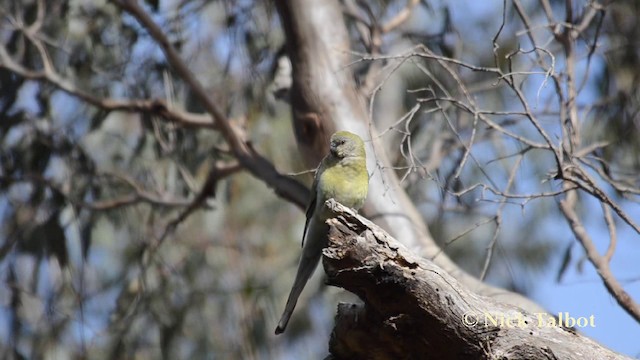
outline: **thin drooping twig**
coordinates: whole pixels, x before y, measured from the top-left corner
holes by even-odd
[[[480,279],[484,281],[485,278],[488,272],[494,250],[498,240],[498,236],[502,222],[502,212],[507,202],[501,202],[496,212],[495,222],[496,226],[492,239],[487,247],[483,268],[480,275]],[[514,164],[509,176],[508,181],[505,187],[505,191],[508,191],[512,187],[517,173],[520,168],[524,155],[519,155]]]
[[[640,322],[640,304],[634,302],[630,295],[627,293],[611,271],[607,258],[600,255],[591,237],[580,220],[575,210],[575,205],[577,201],[577,193],[574,189],[566,193],[566,198],[560,201],[560,209],[568,221],[571,229],[578,241],[584,249],[590,261],[595,267],[605,286],[624,310],[637,321]]]

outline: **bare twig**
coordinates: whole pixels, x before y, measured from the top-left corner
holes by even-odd
[[[406,22],[412,13],[414,7],[419,4],[419,0],[408,0],[406,4],[395,16],[388,20],[385,24],[381,25],[381,32],[386,33],[390,32],[405,22]]]
[[[480,279],[484,281],[488,271],[492,258],[493,252],[498,240],[498,236],[502,222],[502,213],[506,202],[502,202],[499,206],[496,212],[495,221],[496,226],[493,237],[488,246],[484,264],[480,275]],[[508,192],[511,187],[514,183],[515,177],[519,169],[524,156],[520,155],[517,159],[511,170],[508,181],[505,187],[505,191]]]
[[[617,240],[616,226],[609,207],[605,204],[601,204],[605,220],[609,233],[610,242],[606,252],[604,258],[607,263],[610,263],[612,257],[615,251]]]
[[[637,321],[640,322],[640,304],[634,302],[630,295],[626,292],[611,271],[607,259],[599,254],[590,236],[584,227],[575,210],[575,206],[577,199],[577,192],[573,190],[568,192],[565,198],[560,201],[560,209],[568,221],[571,229],[579,242],[583,247],[590,261],[595,267],[605,286],[623,309]]]
[[[563,179],[578,186],[581,189],[590,194],[602,202],[610,206],[617,215],[637,233],[640,234],[640,226],[624,211],[620,205],[609,196],[598,186],[593,178],[586,172],[571,165],[572,172],[577,176],[566,174]]]

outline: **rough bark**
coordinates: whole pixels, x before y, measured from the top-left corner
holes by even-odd
[[[621,359],[626,358],[603,347],[572,329],[546,313],[533,313],[495,299],[476,294],[432,262],[411,253],[398,241],[374,224],[331,199],[326,204],[337,216],[329,221],[330,227],[329,246],[323,251],[323,263],[330,284],[341,287],[358,295],[364,304],[340,304],[330,343],[330,353],[334,359],[574,359]]]

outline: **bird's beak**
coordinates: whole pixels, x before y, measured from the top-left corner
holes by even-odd
[[[334,157],[338,157],[337,147],[332,145],[330,147],[330,152]]]

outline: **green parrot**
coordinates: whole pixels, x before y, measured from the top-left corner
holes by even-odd
[[[330,142],[330,152],[321,162],[316,171],[309,202],[306,212],[306,221],[303,234],[303,249],[296,276],[283,313],[275,331],[276,335],[284,332],[299,297],[305,285],[315,269],[320,259],[323,248],[327,246],[328,226],[325,221],[333,215],[324,205],[327,199],[332,198],[344,205],[358,210],[364,204],[368,190],[368,174],[366,166],[366,154],[363,140],[358,135],[345,131],[339,131],[332,135]]]

